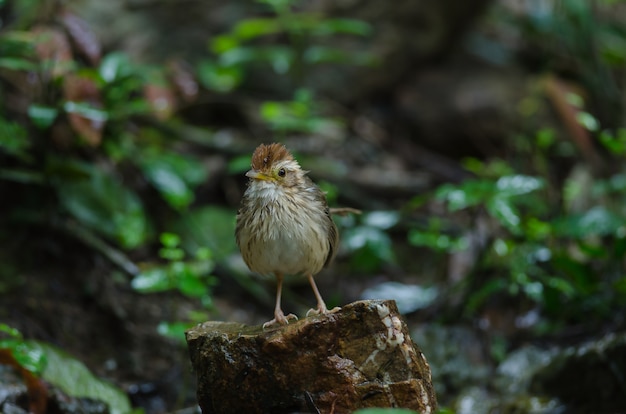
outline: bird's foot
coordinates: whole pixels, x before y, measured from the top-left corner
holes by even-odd
[[[275,318],[267,322],[262,325],[262,328],[265,329],[273,327],[277,325],[287,325],[289,322],[289,320],[298,320],[297,316],[293,314],[284,315],[283,311],[277,312],[279,311],[275,312]]]
[[[334,313],[341,310],[341,308],[340,307],[336,307],[332,309],[328,309],[325,304],[321,305],[318,305],[318,307],[314,309],[309,309],[309,311],[307,311],[306,316],[308,317],[312,315],[326,314],[330,313]]]

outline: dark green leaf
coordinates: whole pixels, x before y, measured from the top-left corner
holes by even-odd
[[[370,24],[362,20],[343,18],[337,18],[335,19],[326,19],[319,21],[313,29],[312,34],[316,35],[327,36],[341,33],[344,34],[349,34],[361,36],[369,36],[372,32],[372,28]]]
[[[592,208],[584,214],[566,217],[555,222],[555,228],[559,234],[573,236],[571,237],[582,238],[593,236],[599,236],[614,235],[622,229],[626,220],[621,216],[609,210],[603,206],[597,206]]]
[[[500,278],[498,279],[494,279],[489,281],[482,286],[476,291],[471,294],[468,301],[466,305],[467,310],[471,313],[475,313],[478,308],[484,304],[487,299],[497,292],[501,292],[507,289],[509,283],[504,279]]]
[[[342,243],[352,254],[351,261],[356,268],[365,271],[371,271],[377,269],[381,264],[395,261],[395,256],[393,252],[391,239],[386,233],[377,228],[366,226],[358,226],[346,230],[342,237]]]
[[[26,131],[22,126],[17,123],[8,121],[1,117],[0,118],[0,151],[19,158],[23,160],[28,160],[30,157],[28,150],[30,148],[31,144]]]
[[[178,281],[177,285],[181,293],[190,297],[200,297],[208,294],[208,287],[195,272],[188,268],[181,272],[178,276]]]
[[[37,69],[37,65],[25,59],[14,57],[4,57],[0,59],[0,68],[3,68],[16,71],[33,71]]]
[[[236,212],[232,210],[209,206],[189,211],[167,227],[181,236],[183,246],[187,252],[195,252],[200,248],[206,248],[210,249],[216,261],[220,261],[238,250],[234,238]]]
[[[260,60],[268,62],[277,74],[284,74],[288,72],[292,66],[295,58],[294,52],[292,48],[281,46],[269,46],[260,49],[257,55]]]
[[[136,247],[144,242],[148,234],[148,225],[141,202],[135,193],[124,187],[118,179],[100,169],[90,165],[77,163],[65,163],[56,173],[53,180],[56,185],[61,205],[71,214],[83,224],[103,234],[117,239],[123,247],[132,248]],[[61,170],[70,173],[73,169],[85,175],[61,175]]]

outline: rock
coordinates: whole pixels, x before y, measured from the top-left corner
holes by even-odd
[[[197,400],[204,414],[241,412],[252,413],[286,413],[303,412],[350,413],[359,408],[376,407],[400,407],[413,409],[425,414],[437,412],[437,404],[429,366],[423,354],[410,338],[406,325],[401,319],[394,301],[369,300],[354,302],[333,313],[309,317],[282,327],[269,330],[234,323],[216,322],[205,322],[187,331],[186,335],[192,364],[198,380]]]
[[[543,369],[534,376],[531,387],[537,394],[548,394],[559,398],[573,413],[626,412],[626,385],[624,373],[626,372],[626,333],[611,333],[600,339],[580,346],[571,347],[561,352]]]

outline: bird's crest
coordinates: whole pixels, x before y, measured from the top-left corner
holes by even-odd
[[[293,160],[292,154],[286,149],[284,145],[276,143],[273,143],[268,145],[262,144],[257,147],[252,156],[251,165],[252,169],[259,171],[269,169],[271,165],[277,161],[288,160]]]

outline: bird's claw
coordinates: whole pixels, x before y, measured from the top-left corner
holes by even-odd
[[[281,313],[279,314],[275,314],[275,318],[269,321],[264,323],[262,326],[263,329],[265,329],[276,326],[277,325],[285,325],[289,324],[289,320],[293,319],[294,320],[298,320],[297,316],[293,314],[291,314],[285,315]]]
[[[307,311],[306,316],[308,317],[312,315],[318,315],[323,314],[334,313],[342,309],[340,307],[336,307],[330,310],[325,307],[327,306],[318,306],[318,308],[312,308]]]

